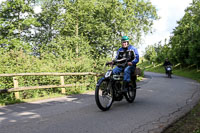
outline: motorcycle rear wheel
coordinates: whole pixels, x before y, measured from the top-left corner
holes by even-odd
[[[100,79],[96,87],[95,92],[95,97],[96,103],[100,110],[101,109],[102,111],[106,111],[109,110],[112,105],[113,101],[113,91],[112,87],[109,87],[109,81],[108,81],[104,79],[102,79],[104,80]]]
[[[168,74],[168,78],[172,78],[171,75],[171,71],[169,71]]]
[[[136,94],[136,88],[135,88],[131,85],[129,85],[127,93],[125,95],[126,100],[130,103],[131,103],[135,100]]]

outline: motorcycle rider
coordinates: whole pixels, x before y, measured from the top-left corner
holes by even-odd
[[[139,61],[139,54],[137,48],[129,44],[129,40],[128,36],[122,36],[121,42],[122,44],[122,46],[117,52],[116,58],[111,62],[111,64],[115,64],[117,59],[118,61],[118,63],[122,64],[122,65],[116,66],[113,70],[113,74],[121,74],[119,73],[124,72],[123,87],[123,92],[126,92],[127,90],[128,85],[131,81],[131,74],[133,74],[135,70],[136,66],[136,65]],[[123,64],[125,66],[122,66]]]
[[[167,59],[169,58],[166,58],[164,64],[163,65],[165,68],[166,75],[167,73],[167,67],[168,65],[172,66],[171,62]]]

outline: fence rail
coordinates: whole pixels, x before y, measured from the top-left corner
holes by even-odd
[[[89,72],[84,72],[80,73],[21,73],[7,74],[0,74],[0,77],[6,77],[21,76],[73,76],[78,75],[76,76],[89,75],[99,75],[97,73]]]
[[[80,86],[89,85],[89,83],[84,83],[82,84],[73,84],[59,85],[50,85],[40,86],[36,86],[22,87],[12,88],[8,89],[8,92],[19,91],[26,90],[41,89],[56,88],[71,87],[76,86]]]
[[[26,90],[40,89],[55,88],[61,88],[61,93],[65,93],[66,91],[65,92],[65,87],[82,86],[87,86],[91,83],[75,84],[65,84],[64,81],[64,76],[78,76],[93,75],[94,77],[95,82],[97,82],[97,76],[101,75],[96,73],[90,72],[83,72],[81,73],[22,73],[6,74],[0,74],[0,77],[13,77],[13,82],[14,88],[4,89],[5,90],[0,90],[0,93],[7,92],[15,92],[15,98],[17,99],[21,98],[19,96],[19,91]],[[60,76],[60,85],[53,85],[37,86],[20,87],[19,88],[18,84],[17,76]]]
[[[93,72],[89,72],[73,73],[54,73],[48,72],[50,73],[22,73],[6,74],[0,74],[0,77],[13,77],[13,80],[14,88],[6,89],[2,90],[1,88],[0,93],[11,92],[15,92],[15,98],[17,99],[21,98],[19,96],[19,91],[26,90],[40,89],[55,88],[61,88],[61,93],[65,93],[65,87],[82,86],[86,86],[90,84],[91,83],[75,84],[65,84],[64,81],[64,76],[78,76],[93,75],[94,77],[95,83],[97,83],[97,76],[100,76],[104,74],[98,74]],[[18,86],[18,83],[17,76],[60,76],[60,85],[53,85],[37,86],[21,87]],[[134,75],[141,75],[141,72],[140,68],[136,68]]]

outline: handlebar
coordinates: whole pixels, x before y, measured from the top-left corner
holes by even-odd
[[[106,66],[109,65],[114,65],[118,64],[121,65],[118,63],[125,61],[126,64],[128,61],[128,59],[126,58],[121,58],[123,59],[114,60],[110,62],[108,62],[107,61]]]
[[[125,58],[121,58],[123,59],[114,60],[115,63],[119,63],[124,61],[127,62],[128,62],[129,59]]]
[[[125,68],[127,66],[129,59],[125,58],[121,58],[123,59],[114,60],[110,62],[108,62],[105,64],[104,71],[105,73],[106,67],[106,66],[110,65],[113,70],[114,65],[117,65],[119,67],[124,67]],[[120,63],[123,62],[125,63]]]
[[[112,69],[114,65],[117,65],[119,67],[126,67],[128,62],[128,59],[126,58],[121,58],[123,59],[115,60],[114,60],[110,62],[108,62],[105,64],[106,66],[111,65]],[[125,62],[123,63],[120,62]]]

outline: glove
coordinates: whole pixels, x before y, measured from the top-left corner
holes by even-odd
[[[112,61],[111,62],[107,62],[106,65],[107,66],[115,63]]]

